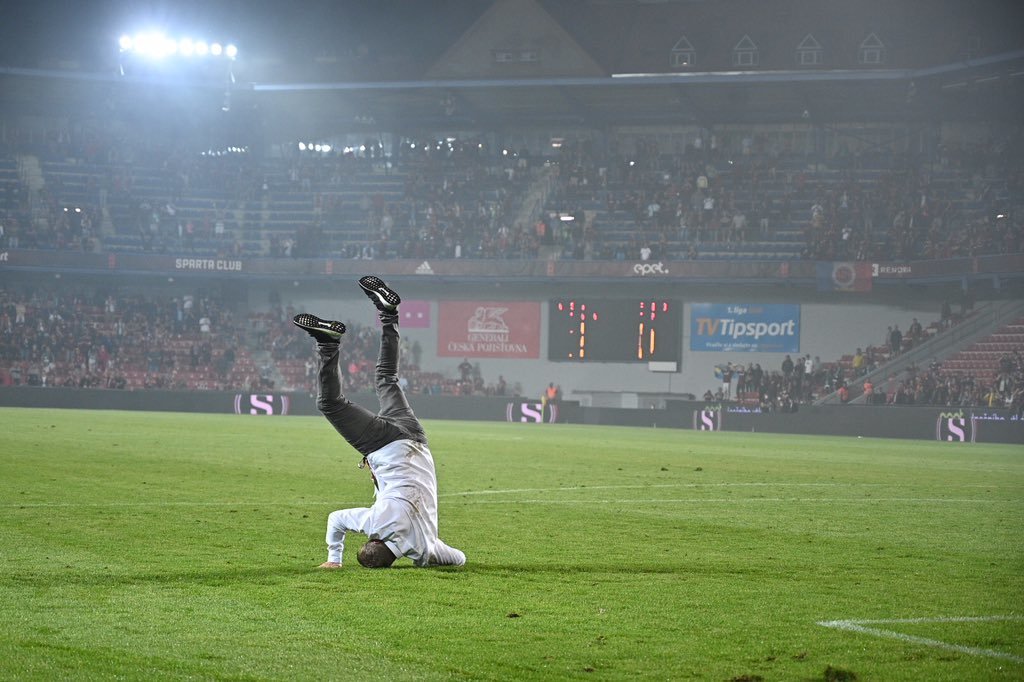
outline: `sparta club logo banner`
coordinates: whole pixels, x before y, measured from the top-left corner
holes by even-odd
[[[722,430],[722,410],[721,405],[707,405],[702,410],[693,410],[693,429],[703,431],[718,431]]]
[[[506,409],[506,421],[511,422],[536,423],[556,423],[558,419],[558,405],[554,403],[545,404],[538,402],[508,402]]]
[[[961,411],[952,413],[942,413],[938,416],[936,424],[936,437],[937,441],[960,442],[976,442],[976,421],[973,416],[967,416]]]
[[[236,394],[234,398],[234,412],[238,414],[261,415],[287,415],[290,407],[290,397],[286,395],[260,394]]]
[[[442,357],[480,357],[539,359],[540,333],[540,302],[514,302],[442,301],[438,305],[439,309],[438,332],[438,355]]]

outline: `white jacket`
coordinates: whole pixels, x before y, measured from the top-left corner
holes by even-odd
[[[382,540],[397,557],[408,556],[417,566],[464,565],[466,561],[464,553],[447,545],[438,538],[437,488],[435,468],[431,452],[426,445],[409,439],[395,441],[367,455],[367,461],[376,482],[375,501],[371,507],[338,510],[329,515],[326,539],[328,546],[328,561],[341,563],[346,532],[351,531],[365,534],[371,540]]]

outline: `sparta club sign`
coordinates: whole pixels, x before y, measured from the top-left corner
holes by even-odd
[[[236,394],[234,400],[234,412],[238,414],[261,415],[288,415],[290,404],[290,397],[285,395],[261,394]]]

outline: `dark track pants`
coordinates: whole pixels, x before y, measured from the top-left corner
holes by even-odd
[[[426,444],[427,440],[424,430],[412,410],[399,384],[397,375],[400,339],[396,323],[384,323],[382,330],[381,342],[374,383],[381,410],[376,414],[348,400],[344,395],[339,364],[339,344],[317,344],[319,366],[317,408],[345,440],[364,456],[396,440],[409,439]]]

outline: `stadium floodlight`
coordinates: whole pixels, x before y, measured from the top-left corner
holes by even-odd
[[[224,56],[231,60],[237,59],[238,49],[236,45],[195,39],[185,36],[177,39],[166,36],[162,31],[152,30],[137,33],[133,35],[125,34],[121,35],[118,40],[119,49],[123,53],[131,53],[148,58],[159,59],[172,55],[179,55],[186,58],[194,56],[203,57],[209,55],[217,57]]]
[[[175,53],[178,47],[175,41],[164,36],[162,33],[156,31],[137,34],[131,41],[132,45],[132,50],[136,53],[152,58],[159,59]]]
[[[141,34],[136,34],[132,42],[134,47],[134,51],[140,54],[147,55],[154,51],[156,47],[156,43],[155,36],[151,33],[139,33]]]

